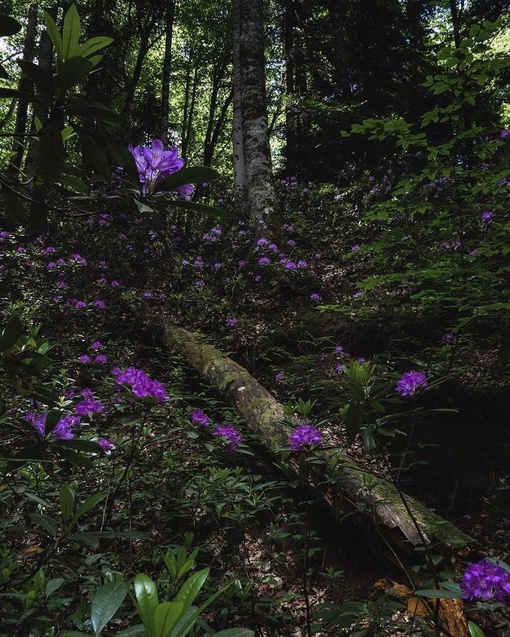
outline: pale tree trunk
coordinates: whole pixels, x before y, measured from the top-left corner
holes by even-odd
[[[246,175],[246,186],[250,220],[255,223],[262,221],[276,229],[278,220],[278,201],[274,183],[269,142],[265,79],[263,16],[263,0],[240,0],[240,55],[241,77],[241,101],[244,159]]]
[[[172,58],[172,51],[173,29],[175,13],[175,0],[169,0],[167,5],[166,14],[165,37],[165,49],[162,72],[162,86],[161,109],[161,122],[160,126],[161,132],[161,138],[163,142],[168,143],[169,124],[169,105],[170,83],[170,77]]]
[[[244,190],[246,187],[246,177],[244,155],[243,134],[241,100],[241,70],[240,45],[241,29],[240,0],[233,0],[233,7],[232,21],[233,65],[233,131],[232,135],[233,149],[234,184],[237,189]]]
[[[25,147],[25,141],[24,137],[27,131],[28,111],[28,101],[23,98],[19,98],[16,114],[15,131],[16,136],[13,143],[13,151],[15,154],[11,161],[12,168],[17,172],[21,169]],[[29,11],[23,50],[23,61],[33,62],[35,54],[35,49],[37,29],[38,11],[38,4],[31,4]],[[19,90],[23,92],[30,93],[33,88],[33,83],[27,75],[23,74],[19,83]]]

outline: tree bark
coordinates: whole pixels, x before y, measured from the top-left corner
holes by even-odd
[[[277,227],[278,217],[278,201],[273,176],[269,140],[265,81],[263,14],[263,0],[240,0],[240,54],[241,76],[241,103],[244,159],[246,176],[246,185],[250,219],[255,223],[263,221],[270,226]]]
[[[233,59],[232,57],[233,71],[233,126],[232,133],[233,155],[234,183],[236,188],[243,191],[246,187],[246,177],[243,140],[241,74],[241,47],[240,49],[241,27],[240,0],[233,0],[232,25]]]
[[[160,126],[161,138],[164,143],[168,143],[169,123],[170,93],[170,78],[172,59],[172,51],[173,29],[175,14],[175,0],[168,0],[166,11],[165,38],[165,50],[162,71],[162,89],[161,104],[161,124]]]
[[[471,538],[412,497],[402,494],[387,480],[373,476],[367,481],[368,473],[339,449],[327,448],[316,452],[317,458],[322,461],[323,473],[311,478],[313,483],[305,485],[312,489],[315,495],[328,505],[330,512],[337,521],[341,520],[349,507],[369,518],[383,537],[385,542],[401,555],[410,553],[415,546],[420,546],[424,537],[429,546],[434,542],[434,552],[440,550],[446,555],[456,554],[460,546],[472,543]],[[158,333],[166,346],[184,356],[192,367],[233,405],[251,430],[258,434],[270,452],[286,464],[293,475],[300,474],[299,454],[293,454],[288,451],[289,435],[282,423],[288,420],[281,405],[245,369],[218,350],[184,329],[165,323],[161,329],[152,324],[151,332]]]

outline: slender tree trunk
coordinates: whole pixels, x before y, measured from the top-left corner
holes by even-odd
[[[295,107],[293,100],[295,91],[294,80],[294,4],[293,0],[286,0],[284,22],[285,20],[285,91],[286,103],[285,107],[286,129],[286,146],[285,150],[286,166],[286,173],[289,175],[295,175],[296,169],[296,120]]]
[[[233,61],[233,127],[232,132],[234,180],[235,188],[244,190],[246,187],[246,178],[243,137],[242,112],[242,107],[241,56],[240,40],[241,36],[241,23],[240,0],[233,0],[232,25]]]
[[[11,161],[12,168],[17,172],[21,169],[25,147],[25,141],[23,137],[27,131],[28,111],[28,101],[20,97],[18,104],[16,114],[15,130],[16,136],[13,142],[13,151],[15,154]],[[38,15],[38,4],[31,4],[29,11],[23,50],[23,61],[34,62]],[[18,87],[20,91],[30,93],[33,87],[33,83],[27,75],[23,74]]]
[[[189,104],[186,121],[183,131],[182,146],[181,145],[182,156],[186,158],[187,156],[188,150],[191,144],[193,131],[193,120],[196,101],[196,97],[198,88],[199,68],[199,63],[195,60],[194,64],[193,79],[191,85],[191,95],[189,99]]]
[[[169,123],[170,95],[170,78],[172,59],[172,52],[173,30],[175,14],[175,0],[168,0],[166,11],[165,40],[165,49],[162,72],[161,118],[160,131],[162,141],[168,143]]]
[[[263,0],[240,0],[241,33],[240,42],[241,84],[241,99],[244,157],[249,214],[252,222],[264,222],[275,229],[278,221],[278,202],[274,183],[269,142],[265,79],[263,15]]]
[[[210,166],[213,159],[216,146],[220,135],[225,125],[229,107],[232,101],[233,91],[231,90],[224,102],[219,115],[214,125],[210,139],[204,146],[204,166]]]

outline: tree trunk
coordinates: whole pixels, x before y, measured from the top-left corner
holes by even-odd
[[[270,226],[277,227],[278,217],[278,202],[273,177],[269,142],[265,78],[263,16],[263,0],[240,0],[240,28],[241,101],[244,159],[246,175],[246,185],[250,219],[254,222],[264,221]]]
[[[237,189],[244,190],[246,187],[246,178],[244,154],[242,118],[241,93],[241,69],[240,46],[241,29],[240,0],[233,0],[232,27],[233,57],[232,59],[233,71],[233,129],[232,133],[233,153],[234,184]]]
[[[389,546],[400,555],[409,554],[414,546],[421,546],[423,538],[430,547],[434,542],[434,552],[440,551],[447,555],[455,554],[460,545],[473,543],[471,539],[453,525],[430,510],[422,503],[407,495],[400,494],[394,485],[382,478],[374,477],[367,481],[367,471],[359,466],[339,449],[326,448],[316,452],[316,457],[323,462],[321,475],[312,476],[312,483],[306,486],[311,488],[317,497],[327,504],[334,518],[339,521],[346,515],[346,508],[350,508],[368,517]],[[288,452],[289,434],[282,422],[288,420],[281,405],[245,369],[218,350],[181,328],[166,322],[159,332],[164,345],[185,357],[190,365],[209,383],[223,394],[243,418],[250,429],[258,434],[271,453],[279,458],[281,464],[286,464],[294,475],[300,475],[299,455]],[[150,325],[151,333],[159,333],[156,325]]]
[[[28,111],[28,101],[23,98],[19,98],[16,113],[15,132],[16,136],[13,143],[13,150],[15,154],[11,161],[11,165],[15,172],[19,172],[21,168],[26,145],[24,137],[27,131]],[[29,11],[23,50],[23,61],[34,62],[38,15],[38,4],[31,4]],[[23,74],[20,80],[18,87],[20,91],[28,93],[32,92],[33,83],[27,75]]]
[[[165,38],[165,50],[163,62],[162,75],[161,118],[160,132],[162,141],[168,144],[169,122],[170,94],[170,78],[172,58],[172,51],[173,29],[175,13],[175,0],[168,0],[166,11]]]

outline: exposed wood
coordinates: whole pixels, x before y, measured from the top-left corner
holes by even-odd
[[[444,519],[410,496],[404,496],[405,502],[394,485],[381,478],[367,478],[368,473],[339,449],[325,449],[317,452],[317,456],[323,460],[323,470],[328,476],[328,488],[317,486],[321,476],[312,477],[311,488],[327,502],[334,517],[339,520],[346,514],[346,501],[361,513],[371,519],[393,550],[401,554],[411,552],[413,547],[421,544],[422,538],[434,545],[434,552],[441,550],[446,554],[456,553],[460,546],[473,543],[470,538],[448,521]],[[287,462],[294,473],[300,473],[298,454],[292,454],[288,449],[289,437],[288,430],[281,424],[286,418],[282,405],[241,366],[198,336],[167,322],[161,329],[161,339],[168,348],[183,355],[189,363],[208,383],[221,392],[228,402],[234,406],[251,430],[257,433],[270,452]]]

